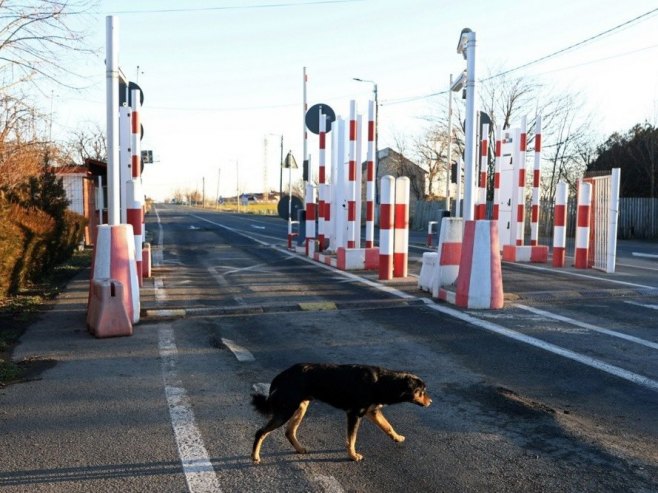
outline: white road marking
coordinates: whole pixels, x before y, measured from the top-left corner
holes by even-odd
[[[155,277],[153,281],[155,296],[157,302],[162,302],[166,301],[167,297],[166,292],[164,288],[164,283],[161,277]]]
[[[565,271],[560,271],[560,274],[568,275],[574,277],[579,277],[584,278],[621,285],[645,289],[658,290],[657,286],[652,286],[628,282],[619,280],[600,277],[584,274],[563,270]],[[555,272],[555,270],[535,265],[520,263],[515,263],[513,265],[532,270],[538,270],[546,272]]]
[[[348,278],[360,280],[367,285],[405,299],[420,299],[431,309],[464,321],[475,326],[564,357],[607,373],[658,392],[658,381],[649,378],[558,346],[520,333],[485,320],[482,320],[468,314],[435,302],[429,299],[416,297],[395,289],[345,271],[341,271],[298,254],[297,258]],[[568,273],[573,276],[588,278],[641,288],[656,289],[656,287],[600,278],[583,274]],[[268,244],[242,232],[200,217],[193,216],[251,239],[263,245]],[[527,268],[546,271],[550,269],[529,265],[517,264]],[[276,245],[269,245],[273,248],[283,252],[288,250]]]
[[[650,309],[658,310],[658,305],[652,304],[647,304],[631,301],[624,301],[624,302],[629,304],[638,306]]]
[[[623,379],[645,387],[658,393],[658,381],[649,378],[621,368],[613,365],[608,364],[590,357],[512,330],[487,321],[476,318],[466,313],[461,312],[455,309],[433,303],[431,300],[426,300],[426,307],[469,323],[475,326],[541,349],[564,357],[610,374]]]
[[[159,350],[162,363],[162,371],[166,397],[171,419],[172,426],[188,488],[190,493],[221,492],[218,480],[206,450],[199,430],[196,425],[190,401],[179,377],[176,369],[177,357],[177,348],[172,327],[165,325],[161,325],[158,330],[159,340]]]
[[[545,311],[540,309],[519,304],[513,305],[529,312],[552,319],[561,321],[573,325],[610,336],[622,339],[654,349],[658,350],[658,343],[656,343],[649,341],[623,333],[600,327],[564,316]]]
[[[658,259],[658,254],[653,254],[638,252],[632,252],[632,255],[638,257],[656,259]]]
[[[163,228],[160,219],[157,207],[154,206],[154,210],[156,215],[158,229],[158,233],[156,243],[157,247],[152,252],[152,256],[153,266],[157,267],[163,265]]]
[[[238,361],[245,362],[255,361],[254,355],[245,348],[237,344],[233,341],[229,339],[223,338],[221,340],[224,345],[233,353]]]

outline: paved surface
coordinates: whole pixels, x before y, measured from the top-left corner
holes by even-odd
[[[0,491],[88,491],[91,483],[95,491],[183,491],[187,489],[179,452],[171,436],[171,424],[163,390],[163,377],[167,385],[167,361],[158,350],[158,336],[162,347],[162,334],[157,324],[149,324],[149,316],[131,338],[96,340],[84,330],[88,285],[88,273],[83,273],[68,286],[39,321],[29,328],[13,355],[15,360],[35,359],[57,361],[56,365],[45,371],[35,380],[0,390]],[[631,299],[638,303],[645,297],[656,297],[655,263],[648,259],[643,273],[625,271],[609,276],[590,271],[583,273],[570,268],[557,272],[548,267],[505,265],[504,278],[506,302],[511,314],[522,313],[511,305],[521,302],[533,302],[535,306],[550,305],[558,300],[565,305],[592,305],[592,318],[612,299]],[[142,311],[161,310],[164,304],[157,298],[158,286],[147,280],[141,296]],[[428,298],[418,290],[415,276],[406,279],[390,281],[387,286],[404,291],[415,298]],[[652,252],[654,244],[639,243],[621,245],[622,250]],[[202,361],[208,351],[202,346],[192,345],[190,351]],[[222,459],[239,467],[242,458],[230,456]],[[410,262],[410,273],[418,273],[418,256]],[[358,276],[375,281],[374,273],[358,272]],[[229,393],[223,405],[235,405],[233,394]],[[175,296],[167,301],[173,309],[177,305]],[[204,462],[200,460],[196,466],[203,475]],[[332,492],[332,484],[326,484],[320,490]],[[290,300],[290,310],[303,309]],[[102,414],[94,405],[99,402],[104,403]],[[563,276],[564,271],[572,273],[573,277]],[[50,405],[56,399],[59,406]],[[633,472],[641,477],[643,471]]]

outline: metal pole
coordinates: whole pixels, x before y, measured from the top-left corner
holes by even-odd
[[[279,199],[283,198],[282,197],[282,190],[283,170],[283,135],[281,135],[280,146],[280,182],[279,195]]]
[[[120,222],[119,185],[120,183],[119,168],[118,123],[119,98],[118,78],[118,41],[119,19],[113,16],[106,16],[106,104],[107,148],[108,161],[107,165],[108,193],[108,224],[117,226]]]
[[[445,206],[446,210],[450,211],[450,176],[452,164],[452,104],[453,98],[452,93],[453,79],[453,75],[450,73],[449,84],[450,82],[448,94],[449,95],[448,108],[448,137],[447,160],[446,183],[446,191]]]
[[[221,168],[218,168],[218,176],[217,187],[216,204],[216,208],[220,207],[219,206],[219,199],[220,195],[219,192],[220,182]]]
[[[475,109],[476,91],[476,78],[475,51],[476,41],[475,32],[467,32],[467,39],[466,51],[467,63],[467,72],[466,91],[467,95],[466,108],[465,149],[464,158],[465,162],[464,197],[463,215],[465,220],[474,220],[474,208],[475,166],[476,162],[475,155],[475,149],[476,113]]]
[[[379,177],[379,171],[378,148],[378,129],[379,115],[378,92],[378,88],[376,83],[372,83],[374,84],[375,116],[375,122],[374,143],[375,147],[374,154],[374,159],[375,175],[374,179],[375,185],[375,192],[376,204],[380,203],[379,202],[379,194],[377,185]]]

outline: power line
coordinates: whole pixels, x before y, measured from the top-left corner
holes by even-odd
[[[327,4],[349,3],[360,2],[364,0],[315,0],[317,1],[290,2],[274,4],[237,5],[227,6],[188,8],[154,9],[136,10],[111,11],[112,14],[134,14],[157,13],[171,13],[194,12],[205,12],[212,11],[235,10],[257,9],[274,8],[281,8],[303,6],[309,6]]]
[[[582,46],[588,43],[620,29],[658,12],[658,8],[656,8],[640,15],[602,32],[559,50],[518,66],[482,80],[482,82],[506,75],[510,73],[535,64],[539,63]]]
[[[648,17],[654,14],[658,13],[658,7],[642,14],[597,34],[578,42],[556,51],[520,65],[483,79],[481,79],[477,82],[483,82],[498,78],[521,69],[547,60],[575,49],[604,36],[612,33]],[[394,100],[384,101],[381,105],[392,105],[406,103],[447,94],[450,90],[444,90],[437,92],[420,96],[413,96]],[[582,65],[593,62],[584,62]]]

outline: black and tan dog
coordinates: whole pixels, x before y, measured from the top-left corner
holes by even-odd
[[[426,385],[421,379],[410,373],[394,371],[378,367],[361,365],[296,364],[276,376],[271,383],[269,395],[253,394],[251,403],[260,413],[271,417],[270,421],[256,433],[251,456],[254,463],[260,463],[260,450],[263,442],[267,435],[287,422],[286,437],[298,453],[307,453],[306,449],[297,441],[296,433],[311,400],[317,399],[347,412],[347,451],[350,458],[355,461],[363,460],[363,456],[355,451],[356,438],[361,418],[365,416],[372,421],[396,442],[402,442],[406,438],[397,433],[383,415],[381,409],[384,405],[405,402],[410,402],[426,407],[432,402],[426,391]]]

